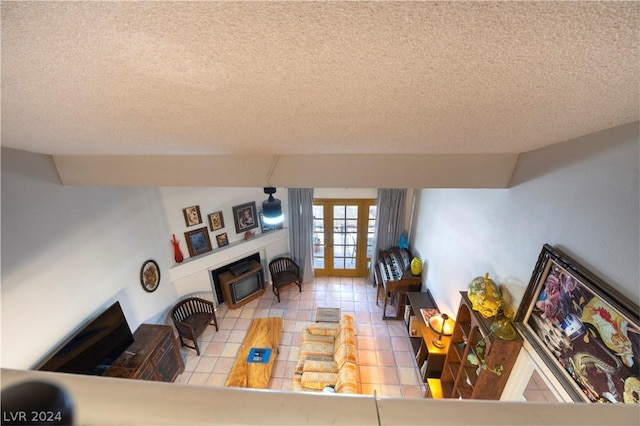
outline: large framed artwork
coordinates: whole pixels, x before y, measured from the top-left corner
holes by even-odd
[[[536,350],[575,401],[618,403],[638,403],[640,392],[640,316],[638,306],[561,251],[545,243],[542,249],[523,299],[515,318],[516,327]]]
[[[233,206],[232,208],[236,230],[237,233],[242,233],[259,226],[258,221],[258,216],[256,210],[256,202],[249,202],[241,205]]]

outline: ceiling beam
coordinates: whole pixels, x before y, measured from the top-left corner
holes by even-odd
[[[63,185],[120,186],[255,187],[273,186],[277,187],[378,188],[402,187],[411,188],[508,188],[518,158],[518,154],[461,154],[373,155],[230,155],[164,156],[52,156]]]

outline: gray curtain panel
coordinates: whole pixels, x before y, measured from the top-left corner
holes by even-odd
[[[313,219],[313,188],[288,188],[289,229],[290,247],[291,256],[298,264],[302,270],[303,282],[309,282],[313,281],[312,249]]]
[[[407,189],[378,189],[376,227],[372,257],[372,266],[369,272],[369,280],[375,284],[374,273],[374,267],[377,263],[379,250],[388,250],[390,247],[397,246],[399,238],[405,230],[404,225],[406,198]]]

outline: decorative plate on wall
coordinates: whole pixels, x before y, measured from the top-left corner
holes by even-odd
[[[150,259],[144,262],[141,269],[140,274],[140,278],[141,284],[145,291],[152,292],[156,290],[159,284],[160,280],[160,271],[158,265],[155,261]]]

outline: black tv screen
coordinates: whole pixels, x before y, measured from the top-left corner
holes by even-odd
[[[119,302],[116,302],[95,318],[87,323],[63,343],[54,349],[46,359],[33,369],[38,370],[93,375],[101,375],[107,370],[109,366],[127,347],[133,343],[134,339]]]

